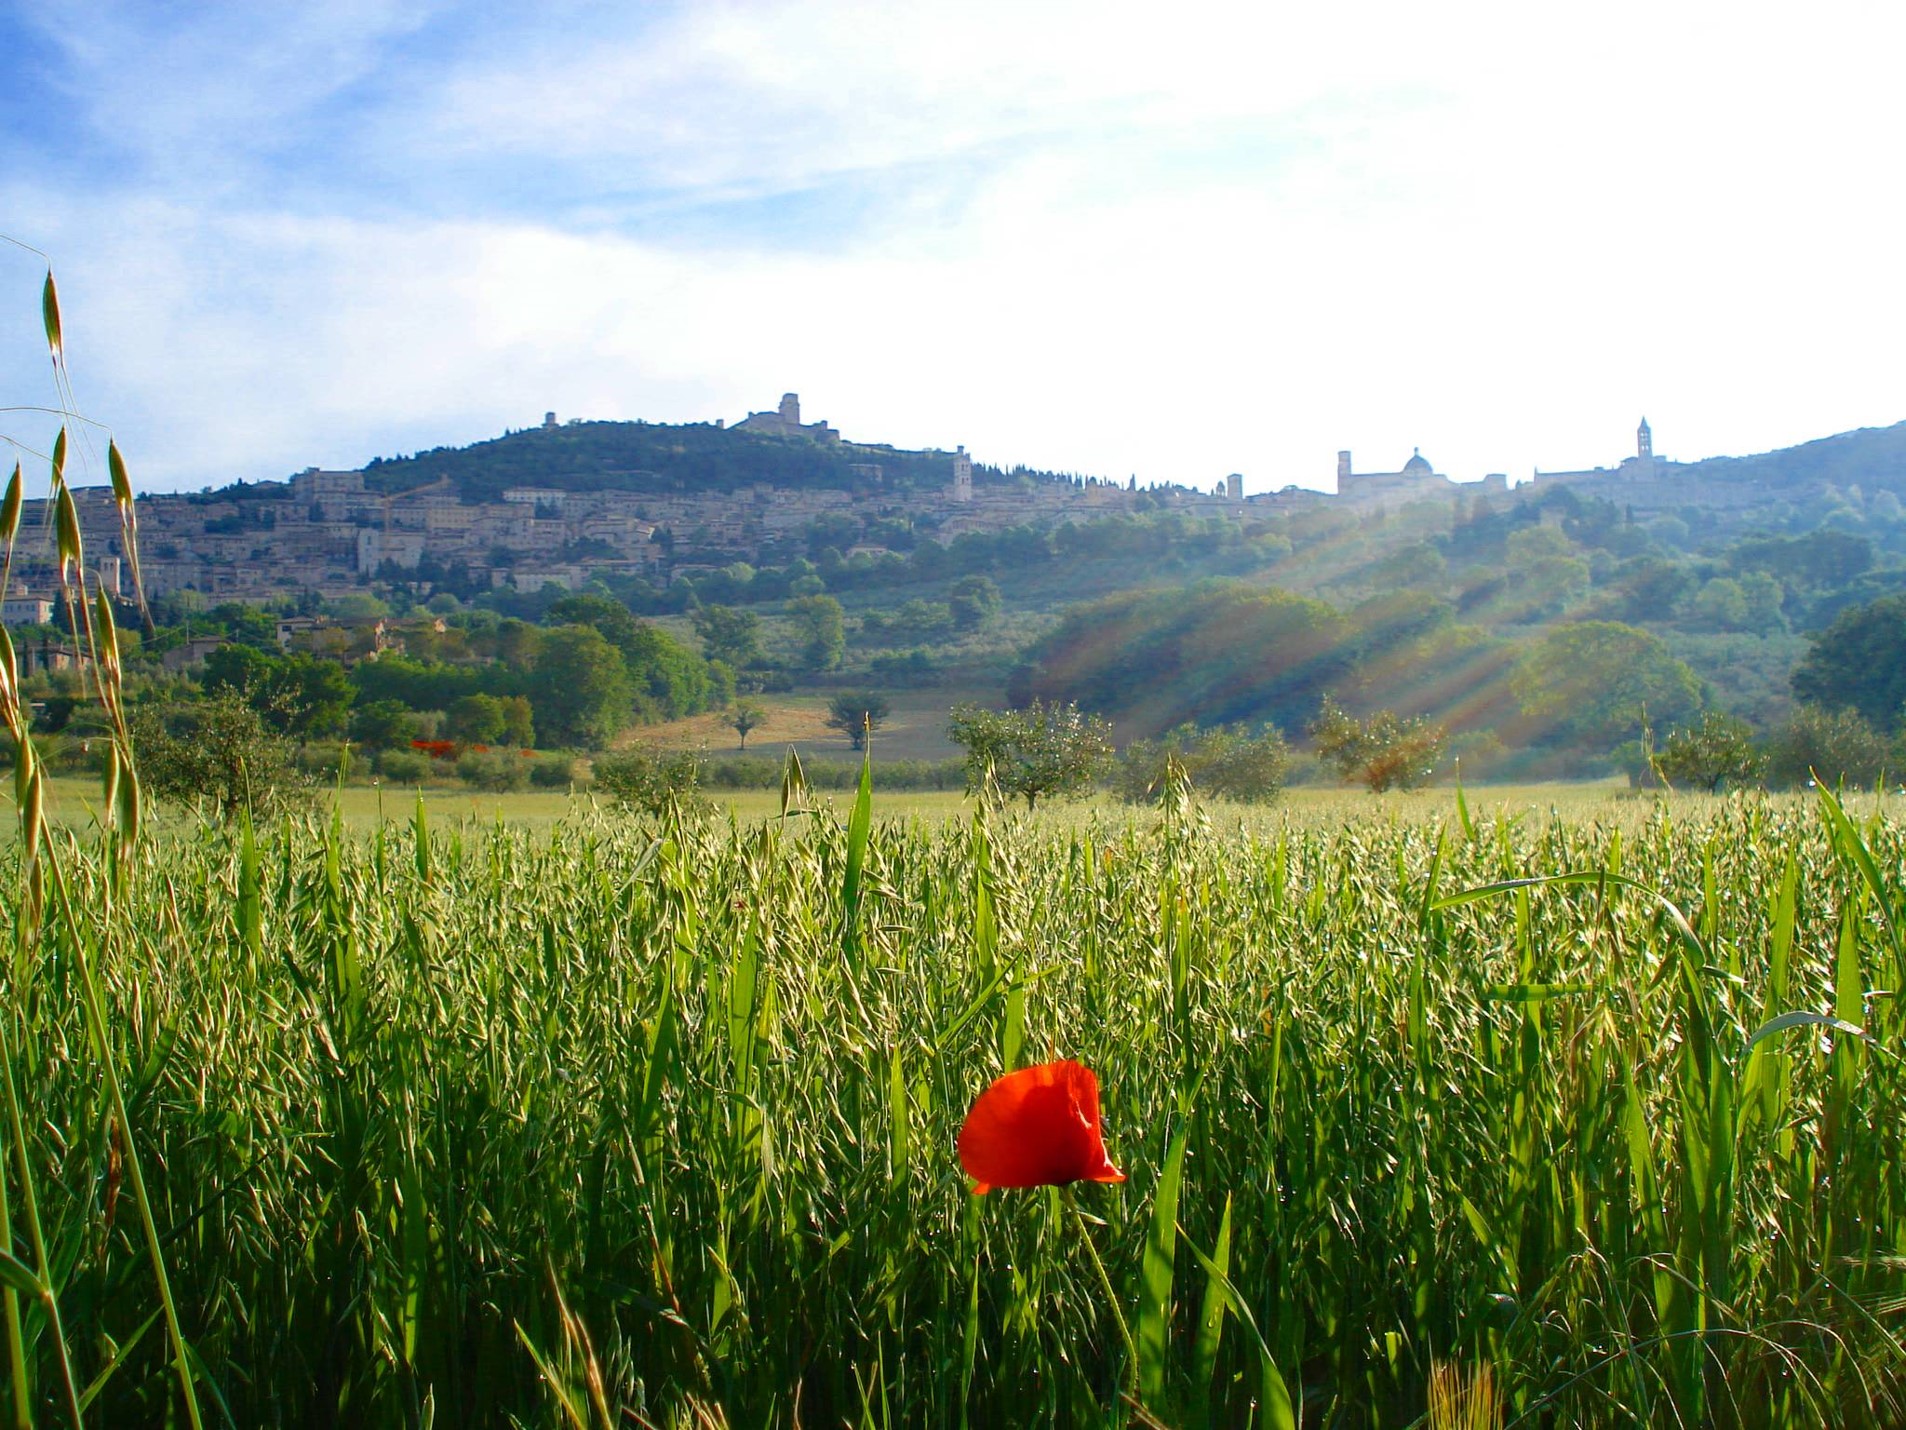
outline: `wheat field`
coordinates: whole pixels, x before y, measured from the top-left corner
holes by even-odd
[[[4,1009],[7,1412],[16,1424],[445,1425],[1892,1425],[1902,1415],[1899,986],[1906,842],[1896,822],[1824,799],[1660,802],[1624,823],[1428,812],[1227,826],[1182,803],[1162,814],[887,819],[865,790],[850,812],[646,824],[587,810],[539,831],[500,822],[432,831],[426,811],[355,834],[335,814],[235,830],[187,823],[146,835],[129,856],[59,833],[10,894]],[[1098,1070],[1107,1141],[1128,1182],[969,1196],[951,1145],[972,1097],[1003,1070],[1061,1056]]]

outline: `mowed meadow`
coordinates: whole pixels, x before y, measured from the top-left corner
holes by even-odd
[[[1446,796],[1432,811],[1229,828],[1180,798],[1163,815],[885,817],[877,789],[847,813],[651,822],[586,811],[542,829],[399,818],[360,832],[323,815],[247,829],[176,823],[145,834],[126,857],[60,831],[5,895],[14,938],[4,964],[6,1413],[16,1425],[1004,1426],[1897,1425],[1906,1411],[1906,1190],[1901,1178],[1900,987],[1906,838],[1892,817],[1822,799],[1689,799],[1637,805],[1627,821],[1476,815]],[[972,1100],[1004,1071],[1059,1057],[1098,1071],[1107,1148],[1128,1181],[970,1194],[953,1143]]]

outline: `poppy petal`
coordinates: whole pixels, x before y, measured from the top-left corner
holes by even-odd
[[[963,1168],[983,1192],[992,1188],[1066,1184],[1081,1180],[1112,1182],[1125,1180],[1105,1152],[1100,1131],[1098,1081],[1090,1069],[1073,1061],[1059,1061],[1022,1069],[996,1080],[976,1101],[961,1130],[957,1144]]]

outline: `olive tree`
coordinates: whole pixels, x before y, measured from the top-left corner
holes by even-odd
[[[1030,812],[1040,799],[1081,792],[1110,767],[1113,756],[1110,725],[1100,717],[1080,711],[1075,704],[1035,702],[1022,710],[994,711],[966,703],[953,709],[948,728],[949,739],[965,748],[969,789],[981,789],[990,781],[1003,796],[1024,796]]]
[[[825,724],[847,735],[855,751],[863,749],[867,735],[885,722],[890,712],[890,703],[884,696],[874,693],[850,693],[836,695],[830,702]]]
[[[1445,730],[1419,717],[1406,719],[1389,710],[1380,710],[1366,720],[1356,720],[1327,696],[1310,730],[1318,756],[1336,766],[1345,780],[1364,784],[1378,794],[1393,788],[1409,790],[1427,783],[1447,743]]]

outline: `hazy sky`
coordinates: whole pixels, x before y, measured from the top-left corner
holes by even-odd
[[[465,4],[367,0],[295,5],[0,1],[0,233],[49,253],[62,287],[70,362],[82,409],[112,427],[147,490],[283,476],[306,465],[338,467],[561,417],[734,420],[792,390],[851,439],[971,449],[980,460],[1206,486],[1236,469],[1250,491],[1332,483],[1337,448],[1353,448],[1358,470],[1395,470],[1415,447],[1458,479],[1619,460],[1645,412],[1667,457],[1749,452],[1906,416],[1902,371],[1906,7],[1878,5],[1062,3]],[[39,258],[0,245],[0,407],[51,400],[38,316]],[[0,413],[0,433],[44,451],[47,419]]]

